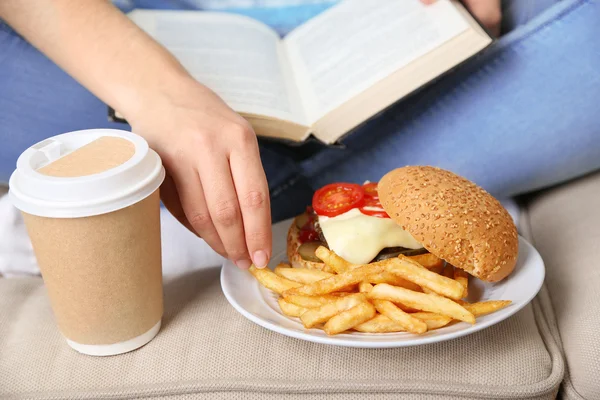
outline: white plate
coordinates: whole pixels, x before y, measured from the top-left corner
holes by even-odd
[[[280,311],[275,294],[259,285],[249,272],[240,270],[232,262],[225,262],[221,272],[221,281],[222,289],[227,299],[234,308],[244,316],[255,323],[270,330],[292,337],[318,343],[361,348],[388,348],[418,345],[444,341],[467,335],[481,330],[498,323],[514,314],[530,302],[539,291],[544,280],[545,270],[543,261],[536,249],[520,236],[519,241],[519,258],[514,272],[506,279],[498,283],[485,283],[476,279],[470,280],[468,301],[499,300],[512,300],[512,304],[506,308],[489,315],[478,317],[476,323],[472,325],[462,322],[419,335],[402,332],[398,333],[371,334],[354,332],[329,336],[319,329],[305,329],[298,319],[285,316]],[[285,221],[274,226],[274,256],[269,266],[273,268],[277,263],[285,260],[286,233],[291,221]]]

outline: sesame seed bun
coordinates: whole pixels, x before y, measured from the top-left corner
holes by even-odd
[[[378,185],[378,192],[383,208],[403,229],[407,231],[429,251],[455,266],[485,281],[492,282],[500,281],[512,272],[516,263],[518,252],[518,241],[517,230],[510,215],[494,197],[478,186],[464,178],[442,169],[426,166],[409,166],[391,171],[382,178]]]

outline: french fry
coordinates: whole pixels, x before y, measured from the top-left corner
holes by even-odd
[[[428,294],[437,293],[425,287],[422,287],[423,294],[424,293]]]
[[[338,272],[326,264],[324,263],[315,263],[317,262],[313,263],[307,264],[310,265],[314,268],[311,269],[323,270],[321,271],[327,272],[331,274],[335,274]]]
[[[506,307],[513,302],[509,300],[491,300],[489,301],[485,301],[473,303],[461,302],[460,303],[463,307],[477,317],[495,312]]]
[[[329,294],[327,295],[331,295],[339,297],[344,296],[360,293],[360,291],[358,288],[358,284],[354,284],[354,285],[348,287],[340,290],[341,291],[336,291]]]
[[[368,302],[361,302],[361,303],[333,317],[324,325],[323,330],[329,335],[334,335],[349,330],[356,326],[373,318],[376,314],[375,306]]]
[[[434,313],[426,312],[417,312],[409,315],[424,322],[425,322],[429,330],[437,329],[442,327],[448,324],[452,321],[452,318],[444,315]]]
[[[426,288],[451,299],[461,299],[464,288],[461,284],[451,279],[432,272],[406,257],[389,259],[390,262],[386,270],[418,285],[423,288]]]
[[[315,269],[305,268],[300,268],[282,267],[280,263],[274,270],[274,273],[284,278],[297,282],[305,284],[311,283],[333,276],[333,274],[323,271]]]
[[[316,309],[310,309],[301,315],[300,319],[306,328],[311,328],[326,321],[327,321],[336,315],[366,301],[365,294],[354,294],[340,298],[333,302],[324,305]]]
[[[327,294],[358,283],[365,280],[370,275],[383,271],[384,265],[368,264],[346,272],[336,275],[330,277],[304,286],[292,288],[285,292],[285,294],[297,294],[316,295]]]
[[[324,263],[322,262],[316,262],[304,260],[301,261],[303,262],[298,261],[292,262],[292,263],[291,267],[298,268],[307,268],[324,271],[325,272],[331,273],[333,274],[337,272],[333,270],[333,269]]]
[[[409,314],[403,311],[391,302],[386,300],[373,300],[373,304],[379,313],[386,316],[390,319],[402,326],[403,330],[413,333],[419,334],[427,331],[427,324],[421,320],[415,318]]]
[[[373,318],[365,322],[354,327],[353,329],[359,332],[368,333],[382,333],[403,332],[404,328],[399,324],[393,321],[384,315],[378,314]]]
[[[299,317],[307,311],[308,311],[308,308],[301,307],[291,303],[287,302],[284,298],[280,297],[278,300],[278,303],[282,312],[286,315],[292,317]]]
[[[364,293],[369,292],[371,289],[372,291],[373,286],[371,283],[364,281],[359,283],[359,292]]]
[[[296,282],[281,277],[277,275],[267,268],[259,269],[253,265],[249,268],[249,272],[258,280],[260,284],[276,293],[281,294],[286,291],[295,288],[301,287],[303,284]]]
[[[428,269],[437,268],[442,268],[444,264],[444,260],[443,260],[431,253],[424,254],[412,256],[408,256],[411,260],[415,261],[424,267]]]
[[[318,308],[325,304],[337,301],[341,297],[348,294],[341,295],[342,294],[338,293],[334,294],[317,296],[313,296],[289,294],[284,295],[283,298],[288,302],[304,308]]]
[[[353,329],[359,332],[368,333],[381,333],[404,332],[404,328],[399,324],[384,315],[378,314],[372,319],[362,324],[355,326]],[[417,312],[410,315],[423,321],[427,326],[428,330],[432,330],[440,328],[452,321],[452,318],[438,314],[426,312]]]
[[[344,259],[336,254],[332,251],[323,246],[319,246],[315,252],[316,257],[320,259],[327,265],[337,273],[340,274],[347,271],[351,269],[354,265],[348,262]]]
[[[468,296],[468,275],[464,270],[454,267],[454,270],[453,275],[454,279],[462,285],[464,289],[463,293],[462,298],[464,298]]]
[[[444,315],[451,317],[455,319],[473,324],[476,321],[474,315],[460,305],[444,297],[434,294],[421,293],[408,290],[404,288],[397,287],[386,284],[378,284],[366,295],[371,299],[388,300],[394,302],[401,303],[409,307],[424,311],[427,311]]]
[[[419,311],[419,310],[412,308],[400,303],[395,303],[395,305],[403,311],[407,313],[414,313]]]
[[[358,291],[358,285],[356,284],[352,284],[345,287],[339,289],[334,293],[335,295],[340,294],[342,294],[347,293],[345,294],[353,293],[357,293]]]
[[[475,323],[475,317],[492,313],[510,305],[512,301],[494,300],[471,303],[461,300],[468,295],[468,274],[454,267],[430,253],[416,256],[400,256],[364,265],[352,264],[321,245],[315,253],[324,262],[317,268],[292,268],[289,264],[281,263],[273,271],[252,266],[249,271],[261,285],[279,294],[278,303],[282,313],[290,317],[299,317],[306,328],[318,327],[330,335],[351,330],[367,333],[406,332],[419,334],[446,326],[454,320]]]
[[[407,289],[417,291],[421,291],[421,287],[418,285],[399,276],[388,271],[384,271],[378,274],[374,274],[368,277],[368,281],[372,284],[387,283],[391,285],[407,288]]]

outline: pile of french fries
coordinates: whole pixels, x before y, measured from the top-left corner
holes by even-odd
[[[469,281],[467,273],[446,263],[431,253],[410,257],[400,256],[364,265],[353,265],[321,245],[314,254],[336,273],[304,268],[293,268],[288,264],[279,264],[274,270],[251,267],[250,272],[263,286],[280,295],[278,302],[283,314],[292,317],[298,317],[306,328],[322,328],[329,336],[348,331],[371,333],[407,332],[418,334],[443,327],[456,321],[461,321],[474,324],[476,317],[494,312],[509,305],[511,301],[499,300],[469,303],[461,299],[467,298]]]

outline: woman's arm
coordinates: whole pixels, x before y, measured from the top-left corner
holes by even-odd
[[[0,17],[26,38],[32,44],[97,96],[126,115],[137,113],[143,97],[187,76],[186,71],[170,53],[141,30],[107,0],[88,0],[84,1],[62,0],[2,0],[0,4]]]
[[[230,108],[213,92],[193,79],[172,55],[133,23],[107,0],[0,0],[0,17],[20,33],[31,43],[102,100],[121,112],[131,124],[135,132],[143,135],[161,156],[169,175],[161,191],[164,203],[182,223],[205,239],[215,250],[233,260],[241,267],[249,267],[250,261],[264,267],[271,253],[270,207],[267,182],[260,160],[256,136],[247,122]]]

